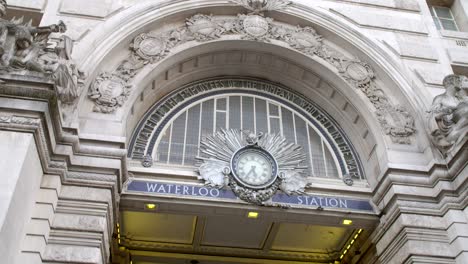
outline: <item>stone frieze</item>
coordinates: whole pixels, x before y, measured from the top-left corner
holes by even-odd
[[[375,81],[376,77],[373,68],[367,63],[355,58],[349,58],[324,43],[323,38],[311,27],[294,26],[278,22],[264,15],[260,4],[254,8],[256,2],[263,1],[238,1],[244,6],[250,6],[251,13],[238,15],[232,17],[198,14],[186,19],[185,25],[168,31],[159,33],[151,32],[143,33],[136,37],[131,46],[132,54],[119,65],[113,73],[104,72],[99,75],[91,86],[90,98],[100,105],[93,110],[98,112],[111,113],[124,103],[131,89],[122,89],[120,85],[112,87],[110,82],[102,83],[102,78],[110,75],[119,76],[126,79],[130,84],[132,79],[145,65],[156,63],[169,55],[172,48],[190,41],[201,42],[219,40],[226,36],[262,42],[280,41],[308,56],[319,57],[334,67],[342,78],[366,96],[375,108],[375,115],[381,125],[383,132],[391,138],[394,143],[403,144],[411,144],[411,138],[416,132],[413,116],[404,107],[393,103],[383,90],[378,87]],[[101,91],[109,91],[110,96],[109,100],[99,100],[100,97],[105,96]],[[276,7],[283,8],[287,6],[284,2]],[[96,90],[96,83],[101,87]],[[119,104],[114,103],[119,100]],[[274,5],[267,8],[273,8]]]

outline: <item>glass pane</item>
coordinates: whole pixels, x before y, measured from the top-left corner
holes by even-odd
[[[256,121],[256,127],[257,133],[259,132],[268,133],[268,123],[267,116],[266,101],[261,99],[256,98],[255,101]]]
[[[199,132],[200,110],[200,105],[195,105],[189,109],[188,113],[187,122],[187,126],[185,152],[184,165],[195,165],[195,158],[198,154]]]
[[[275,133],[280,134],[281,132],[280,123],[280,119],[278,118],[270,118],[270,133]]]
[[[434,7],[436,13],[439,18],[447,18],[451,19],[453,18],[451,12],[449,8],[445,7],[441,7],[435,6],[437,7]]]
[[[153,157],[154,160],[158,162],[165,163],[167,162],[168,156],[169,141],[171,130],[171,126],[169,126],[164,132],[164,134],[163,134],[160,142],[157,148],[156,157]]]
[[[435,24],[437,29],[440,30],[441,28],[438,18],[434,17],[433,16],[433,20]]]
[[[215,101],[217,101],[217,110],[224,110],[222,111],[226,110],[226,98],[219,98]]]
[[[201,132],[202,130],[201,136],[204,136],[213,134],[214,110],[214,100],[212,99],[202,103],[202,125]]]
[[[183,159],[183,152],[185,132],[186,114],[186,112],[185,112],[178,117],[176,119],[173,123],[173,127],[171,140],[170,151],[170,157],[169,162],[173,164],[181,164]]]
[[[241,120],[240,109],[240,96],[233,96],[229,97],[229,128],[234,129],[241,129],[241,123],[240,118]]]
[[[305,166],[309,168],[310,171],[310,165],[309,144],[309,140],[307,134],[307,129],[305,121],[301,118],[296,115],[294,115],[296,128],[296,132],[297,144],[301,146],[302,148],[302,152],[307,155],[305,156],[307,157],[305,161],[300,164],[301,166]]]
[[[242,118],[243,130],[247,130],[254,131],[254,115],[253,102],[253,98],[251,97],[242,97]]]
[[[327,167],[327,176],[331,178],[338,178],[339,176],[338,170],[334,160],[330,152],[326,146],[327,145],[324,145],[325,149],[324,148],[326,161]]]
[[[454,21],[452,20],[440,19],[440,23],[442,24],[443,29],[448,30],[457,31],[457,27]]]
[[[429,8],[431,16],[435,16],[433,9],[433,8],[431,5]]]
[[[216,112],[216,131],[223,129],[226,129],[226,113],[224,112]]]
[[[292,142],[296,143],[294,129],[293,117],[292,112],[287,109],[283,107],[281,107],[282,118],[283,134],[284,137],[291,142]]]
[[[278,106],[273,104],[269,103],[269,112],[270,116],[279,116],[279,110]]]
[[[322,144],[320,136],[317,134],[313,128],[309,127],[309,136],[311,147],[313,168],[314,176],[319,177],[326,177],[326,173],[324,160],[323,157]]]

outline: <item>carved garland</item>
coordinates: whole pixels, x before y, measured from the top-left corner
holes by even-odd
[[[246,1],[235,1],[254,12],[247,14],[240,14],[235,17],[214,17],[210,15],[197,14],[187,19],[184,26],[168,31],[160,33],[143,33],[136,37],[131,45],[132,53],[129,58],[123,61],[113,73],[102,72],[91,86],[89,97],[97,104],[93,111],[108,113],[114,112],[126,99],[131,88],[128,83],[145,65],[155,63],[166,57],[170,52],[171,48],[190,41],[211,41],[220,39],[227,35],[239,35],[243,39],[267,42],[273,40],[282,41],[291,47],[309,56],[317,56],[329,63],[338,70],[339,74],[350,84],[361,91],[368,98],[375,108],[376,115],[385,133],[390,136],[393,142],[401,144],[411,144],[411,137],[416,131],[413,118],[404,107],[391,103],[385,92],[377,87],[375,80],[375,73],[370,65],[360,60],[347,58],[342,54],[323,43],[323,38],[311,27],[292,26],[282,23],[276,22],[271,18],[266,17],[260,12],[274,8],[284,8],[287,4],[282,1],[272,1],[280,6],[255,8],[242,3]],[[101,81],[109,76],[113,76],[113,81]]]

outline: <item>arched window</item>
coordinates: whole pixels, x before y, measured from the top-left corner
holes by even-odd
[[[170,94],[163,100],[154,106],[145,116],[137,129],[130,145],[131,152],[129,156],[136,159],[143,159],[143,156],[151,156],[154,165],[164,165],[182,167],[194,167],[197,156],[201,155],[199,148],[202,137],[211,134],[220,129],[234,129],[268,133],[279,133],[288,140],[301,146],[308,159],[303,161],[303,165],[308,167],[309,176],[329,178],[342,178],[345,173],[358,180],[363,179],[362,170],[352,147],[343,132],[333,120],[322,110],[302,96],[288,89],[272,84],[263,85],[264,81],[240,81],[230,79],[221,81],[217,80],[210,83],[193,84]]]
[[[231,95],[212,96],[189,106],[172,119],[162,133],[152,156],[157,163],[192,166],[195,164],[195,157],[199,155],[199,143],[202,136],[212,134],[215,130],[226,129],[236,129],[267,133],[280,133],[290,141],[302,146],[307,159],[304,163],[309,169],[312,175],[320,177],[340,177],[337,160],[332,153],[328,144],[319,134],[315,127],[298,113],[286,106],[260,96],[237,94],[229,94]]]

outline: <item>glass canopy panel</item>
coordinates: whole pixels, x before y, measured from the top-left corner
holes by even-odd
[[[181,111],[167,124],[158,140],[153,156],[157,164],[162,164],[182,166],[194,166],[196,156],[201,155],[199,151],[199,143],[202,137],[211,134],[220,129],[231,129],[250,130],[256,133],[279,133],[290,141],[302,146],[307,158],[302,165],[307,166],[310,176],[329,178],[338,178],[342,177],[336,158],[327,141],[323,138],[315,127],[304,117],[290,108],[277,102],[256,95],[236,95],[225,95],[206,98],[191,105]]]

